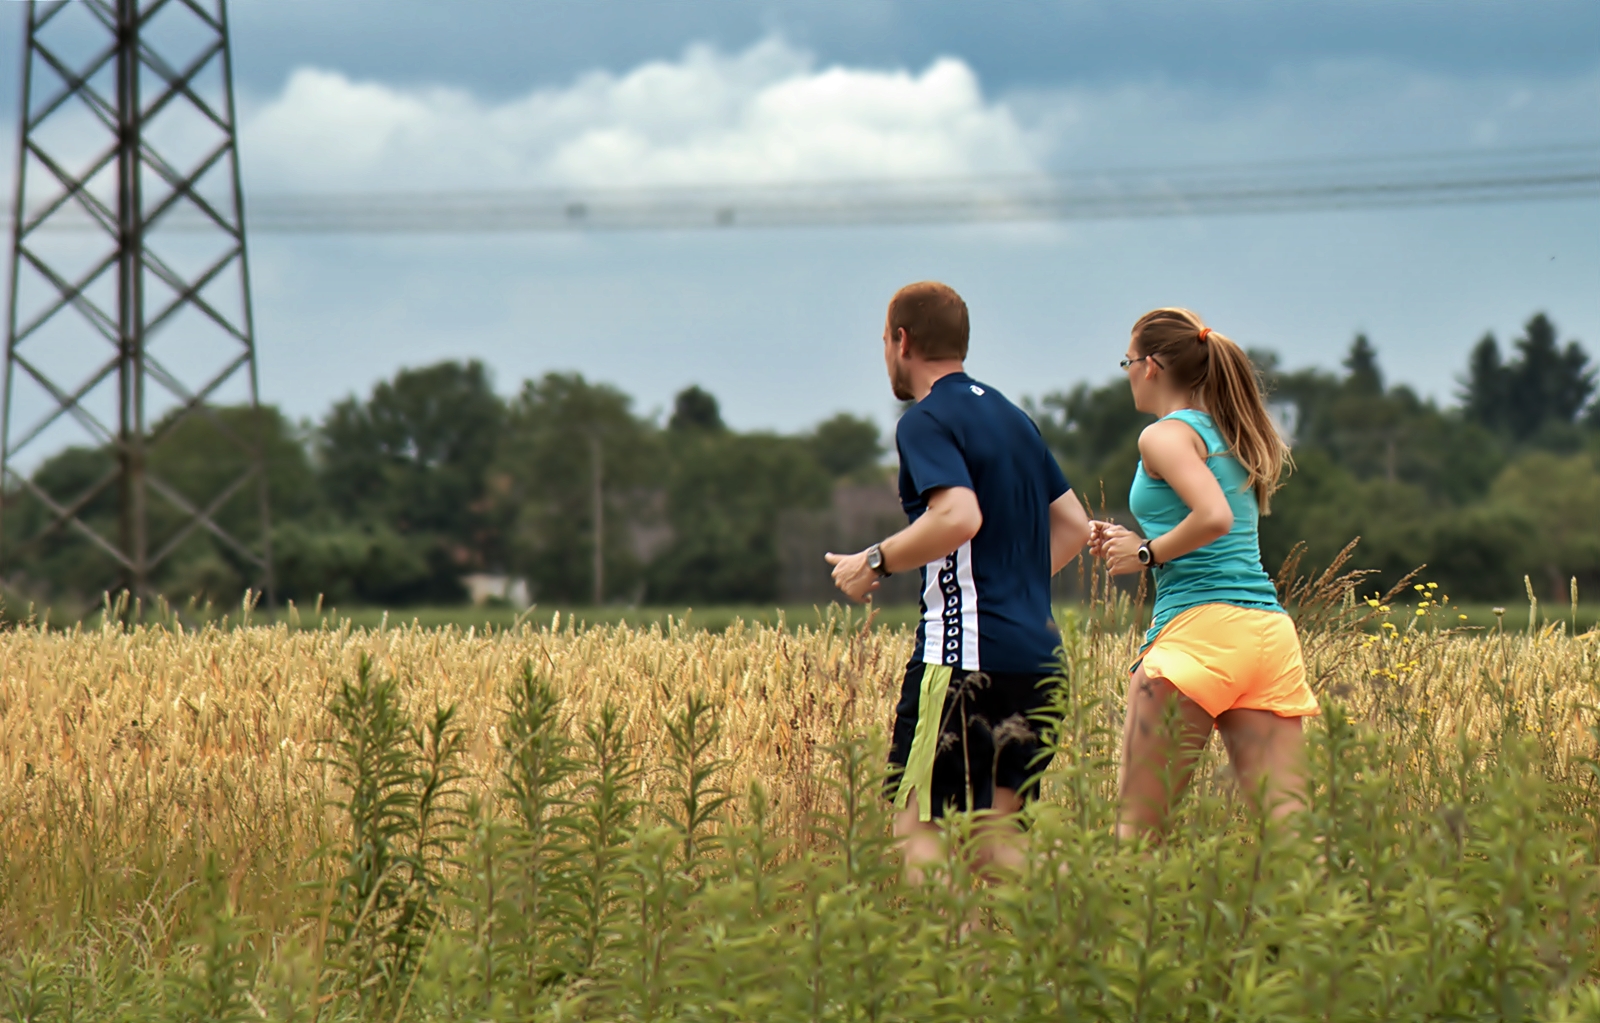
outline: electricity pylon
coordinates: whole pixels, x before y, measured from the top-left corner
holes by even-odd
[[[270,601],[273,587],[270,524],[264,457],[265,417],[260,413],[226,0],[30,0],[27,6],[0,454],[6,513],[15,520],[0,531],[5,572],[24,551],[76,534],[108,558],[106,581],[136,596],[150,595],[152,575],[198,533],[215,537],[219,557]],[[44,457],[73,444],[84,450],[79,472],[36,473]],[[162,445],[182,433],[186,463]],[[244,537],[259,520],[259,535],[252,544]]]

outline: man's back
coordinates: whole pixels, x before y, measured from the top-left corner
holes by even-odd
[[[946,558],[923,567],[922,619],[918,632],[917,660],[968,670],[1031,672],[1051,669],[1058,641],[1048,596],[1051,571],[1049,505],[1068,490],[1068,484],[1031,420],[997,391],[960,372],[937,379],[928,395],[904,414],[897,429],[901,500],[913,523],[926,511],[929,492],[942,487],[969,487],[976,494],[984,522],[976,535]]]

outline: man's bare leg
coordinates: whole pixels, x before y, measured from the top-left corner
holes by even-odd
[[[907,880],[914,885],[919,885],[924,881],[926,869],[943,861],[945,854],[943,836],[937,823],[920,821],[918,808],[913,805],[896,813],[893,822],[893,830],[904,859]]]
[[[1023,805],[1021,796],[1013,789],[997,787],[994,791],[992,811],[979,822],[977,832],[980,842],[975,866],[980,873],[988,873],[992,865],[1004,870],[1020,872],[1024,864],[1016,818]],[[904,857],[907,879],[913,884],[921,884],[926,869],[943,861],[946,854],[943,833],[937,823],[919,821],[917,807],[911,805],[894,816],[894,832]]]
[[[988,875],[995,872],[989,868],[999,868],[1002,872],[1020,874],[1025,866],[1021,832],[1017,826],[1018,816],[1023,807],[1023,800],[1016,790],[997,786],[993,792],[993,805],[991,813],[981,824],[982,844],[980,848],[981,867]]]

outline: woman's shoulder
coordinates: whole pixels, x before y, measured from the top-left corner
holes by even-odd
[[[1154,436],[1170,436],[1198,445],[1203,457],[1208,458],[1228,451],[1228,445],[1215,422],[1208,412],[1199,409],[1185,408],[1168,414],[1146,428],[1147,432],[1159,426],[1164,428],[1163,433]]]
[[[1197,440],[1204,444],[1205,439],[1200,429],[1186,417],[1180,417],[1174,413],[1144,427],[1140,434],[1139,443],[1141,451],[1145,451],[1148,444],[1160,448],[1171,446],[1193,446]]]

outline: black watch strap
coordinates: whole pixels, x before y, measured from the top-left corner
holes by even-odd
[[[888,577],[892,573],[887,569],[880,544],[874,544],[867,551],[867,564],[879,577]]]
[[[1139,561],[1147,568],[1154,569],[1162,566],[1162,562],[1157,561],[1150,545],[1151,541],[1146,540],[1139,546]]]

